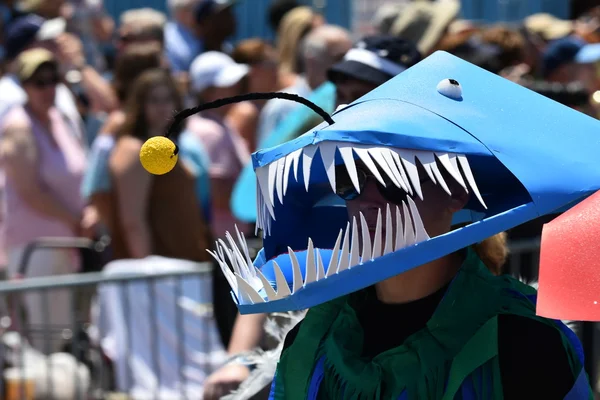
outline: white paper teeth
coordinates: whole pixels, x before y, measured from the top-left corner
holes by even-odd
[[[305,190],[309,189],[311,167],[318,150],[331,188],[335,193],[336,183],[336,156],[339,152],[351,181],[356,190],[360,193],[360,187],[356,163],[357,158],[381,184],[385,186],[384,174],[389,182],[402,189],[410,196],[416,195],[423,201],[423,195],[417,163],[418,160],[433,183],[439,185],[447,194],[451,195],[451,191],[439,167],[443,167],[467,192],[472,191],[483,207],[487,208],[477,186],[466,156],[460,154],[380,147],[344,142],[326,141],[299,149],[271,163],[256,170],[259,189],[257,196],[257,230],[262,229],[264,238],[269,235],[272,222],[275,218],[275,198],[283,205],[293,171],[294,180],[298,181],[298,170],[301,160]],[[377,251],[385,253],[385,248]]]
[[[370,258],[375,259],[381,256],[382,232],[381,219],[381,209],[379,209],[377,219],[375,233],[373,241],[372,257]]]
[[[371,246],[371,240],[368,225],[366,221],[362,212],[360,213],[361,225],[362,240],[363,250],[361,256],[362,262],[367,262],[370,258],[372,253]]]
[[[385,244],[383,254],[384,255],[391,253],[393,250],[393,242],[392,238],[393,232],[392,218],[391,213],[390,206],[391,205],[387,204],[386,209],[386,225],[385,240]]]
[[[349,241],[350,229],[350,223],[348,222],[345,232],[342,246],[340,259],[338,264],[337,271],[338,273],[344,270],[349,268],[350,256],[350,245]]]

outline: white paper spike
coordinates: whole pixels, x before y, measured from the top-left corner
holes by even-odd
[[[255,271],[257,275],[261,281],[265,292],[269,301],[273,301],[279,299],[279,297],[271,285],[259,269],[255,267]]]
[[[303,169],[303,173],[306,192],[308,190],[310,179],[310,170],[314,156],[319,146],[314,145],[310,145],[305,147],[303,151],[302,159]]]
[[[390,168],[383,155],[385,149],[379,148],[371,148],[367,150],[371,156],[377,163],[392,182],[396,187],[401,187],[400,183],[396,179],[396,178]]]
[[[348,222],[346,227],[342,246],[340,259],[338,265],[337,271],[338,273],[349,268],[350,254],[350,242],[349,238],[350,234],[350,222]]]
[[[333,192],[335,193],[336,189],[335,164],[335,158],[337,146],[335,142],[321,142],[318,146],[323,164],[330,184]]]
[[[362,244],[363,248],[361,258],[362,262],[364,263],[370,260],[372,255],[371,241],[368,224],[367,223],[362,212],[359,213],[361,221]]]
[[[238,286],[238,293],[241,298],[243,303],[249,304],[253,304],[264,303],[265,301],[253,287],[240,276],[236,274],[236,279]]]
[[[389,149],[381,149],[381,153],[387,164],[393,176],[395,181],[394,181],[396,186],[402,188],[406,192],[408,192],[408,189],[396,164],[393,158],[392,153]]]
[[[386,186],[385,180],[384,180],[375,164],[372,159],[367,149],[355,146],[354,150],[357,154],[363,163],[375,177],[383,186]]]
[[[338,148],[345,165],[350,178],[357,192],[360,193],[360,188],[356,166],[353,154],[353,148],[350,146],[341,146],[341,144]]]
[[[255,228],[254,235],[258,237],[258,232],[261,227],[262,223],[262,205],[261,201],[262,201],[261,197],[261,193],[260,189],[257,188],[256,193],[257,210],[256,211],[257,215],[257,219],[255,224]]]
[[[219,252],[221,253],[224,252],[229,260],[229,264],[233,267],[235,273],[240,275],[245,278],[245,273],[240,270],[240,267],[237,262],[235,257],[230,250],[226,245],[222,239],[218,239],[218,246],[219,250],[223,250]]]
[[[286,158],[283,157],[277,160],[276,171],[276,190],[278,198],[280,203],[283,204],[283,190],[284,180],[288,181],[284,175]]]
[[[453,178],[467,191],[467,187],[461,174],[459,169],[454,166],[448,153],[435,153],[438,159],[442,165]],[[452,155],[452,158],[455,158],[455,155]]]
[[[402,202],[403,211],[404,215],[404,233],[406,247],[415,244],[416,240],[415,231],[412,219],[408,208],[405,202]]]
[[[274,207],[274,202],[275,190],[277,175],[278,166],[278,162],[274,161],[268,165],[268,196],[266,198],[271,207]]]
[[[290,154],[291,157],[293,161],[293,166],[294,178],[297,183],[298,179],[298,167],[300,162],[299,160],[302,153],[303,149],[298,149]]]
[[[269,166],[263,166],[265,167],[260,167],[255,170],[257,177],[260,189],[262,193],[263,199],[263,203],[271,216],[274,218],[274,214],[273,203],[269,201],[270,196],[269,195]]]
[[[220,267],[224,275],[230,286],[235,293],[237,293],[237,283],[235,277],[233,273],[224,261],[225,260],[221,260],[219,256],[212,251],[207,249],[207,252],[216,260]]]
[[[378,212],[377,220],[374,238],[373,242],[373,246],[372,259],[375,259],[381,256],[382,238],[382,222],[381,209],[379,209]]]
[[[287,192],[287,190],[290,178],[290,170],[294,161],[293,159],[293,155],[292,154],[288,154],[285,158],[285,165],[283,173],[283,193],[284,197]]]
[[[437,183],[436,179],[431,167],[431,163],[435,161],[431,152],[423,151],[415,151],[415,156],[420,162],[427,174],[430,179],[433,183]]]
[[[228,242],[229,246],[233,253],[237,258],[238,264],[240,265],[240,269],[245,273],[249,273],[249,268],[253,263],[247,264],[247,263],[238,246],[235,242],[230,232],[226,231],[225,235]],[[246,278],[243,273],[242,276]]]
[[[350,257],[349,268],[351,268],[356,265],[360,264],[359,245],[359,240],[358,231],[357,220],[355,216],[353,216],[352,227],[352,233],[350,253]]]
[[[487,207],[480,193],[475,180],[468,161],[467,156],[459,154],[457,157],[463,172],[471,188],[479,201],[484,208],[487,209]]]
[[[400,209],[397,205],[396,207],[396,230],[395,247],[394,251],[398,251],[406,246],[403,229],[403,224]]]
[[[417,207],[412,198],[408,197],[407,196],[407,200],[409,204],[410,210],[415,231],[416,241],[418,243],[429,239],[429,236],[426,231],[424,225]]]
[[[393,232],[392,217],[389,202],[386,206],[386,223],[385,244],[383,254],[384,255],[388,254],[394,251],[393,246]]]
[[[238,239],[238,240],[242,246],[244,254],[246,258],[246,261],[248,265],[253,265],[253,263],[249,254],[249,251],[247,243],[244,234],[240,232],[237,226],[237,224],[235,224],[235,228]]]
[[[449,153],[449,159],[453,167],[458,173],[462,181],[462,185],[466,192],[469,193],[468,185],[465,182],[462,175],[461,170],[458,164],[457,158],[457,154]]]
[[[288,254],[290,258],[292,266],[293,280],[293,284],[292,293],[296,293],[297,291],[303,287],[303,281],[299,263],[297,258],[293,250],[288,246]]]
[[[332,275],[337,272],[338,261],[338,257],[340,249],[340,246],[343,234],[343,230],[340,230],[340,233],[339,233],[334,246],[333,249],[331,258],[327,269],[326,276],[327,277],[331,276]]]
[[[435,177],[434,182],[438,183],[447,194],[452,195],[437,165],[437,162],[434,154],[429,152],[422,152],[423,154],[420,158],[423,165],[427,164]]]
[[[319,250],[318,248],[316,252],[317,256],[317,281],[322,279],[325,278],[325,273],[324,264]]]
[[[403,181],[406,188],[405,190],[407,191],[409,195],[413,195],[413,191],[412,189],[410,180],[408,176],[402,163],[401,158],[397,152],[393,150],[389,152],[391,153],[391,155]]]
[[[281,298],[286,297],[291,295],[290,289],[283,274],[280,267],[275,260],[273,263],[273,267],[275,275],[276,280],[277,292],[278,297]]]
[[[308,240],[306,268],[304,285],[317,281],[317,274],[315,258],[314,249],[313,243],[310,237]]]
[[[414,153],[410,151],[404,150],[399,150],[398,153],[399,155],[407,175],[418,197],[423,200],[422,188],[421,187],[420,179]]]

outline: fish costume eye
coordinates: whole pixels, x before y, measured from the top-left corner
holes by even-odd
[[[460,84],[457,80],[453,79],[444,79],[438,83],[437,87],[437,91],[441,94],[449,98],[456,100],[462,100],[462,88]]]

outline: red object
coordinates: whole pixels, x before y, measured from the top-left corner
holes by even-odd
[[[600,190],[544,226],[542,232],[537,313],[540,316],[556,319],[586,321],[600,321]]]

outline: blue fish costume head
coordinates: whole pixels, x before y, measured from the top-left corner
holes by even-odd
[[[600,122],[444,52],[437,52],[353,103],[339,110],[324,122],[296,139],[253,154],[253,163],[257,179],[257,229],[263,232],[263,247],[256,260],[251,261],[244,237],[235,231],[217,242],[216,251],[211,251],[231,285],[234,299],[242,314],[306,309],[361,289],[434,260],[543,215],[566,210],[600,189]],[[359,163],[383,185],[405,193],[405,201],[380,211],[374,234],[369,232],[363,217],[349,220],[345,204],[337,195],[341,181],[349,182],[357,193],[362,189]],[[424,227],[415,202],[423,198],[422,179],[428,179],[450,194],[449,175],[470,195],[467,206],[455,215],[454,223],[463,226],[439,236],[430,236]]]

